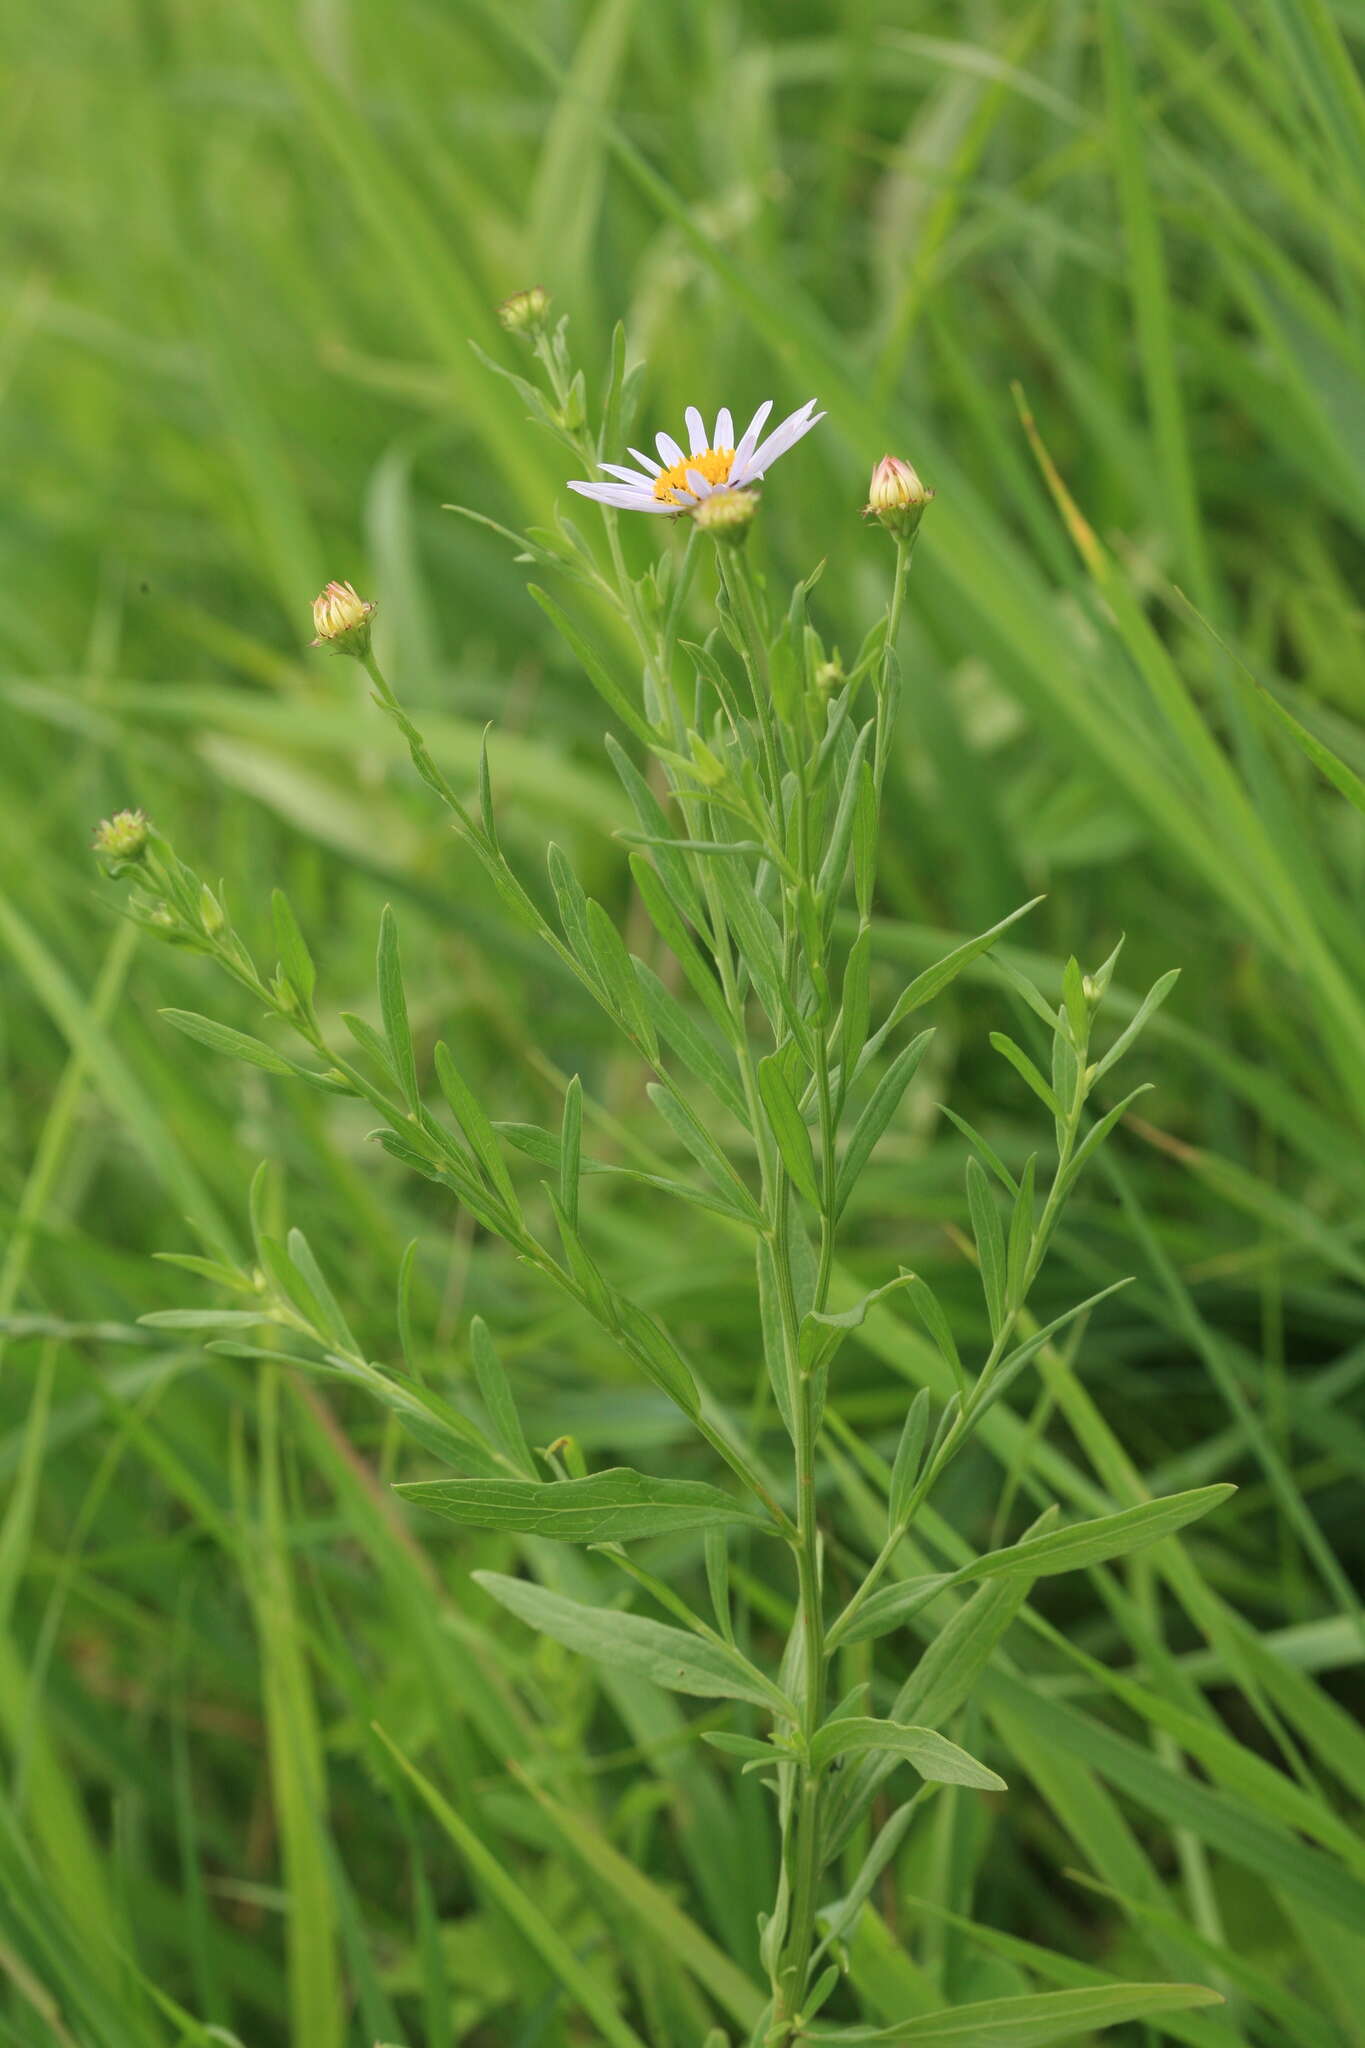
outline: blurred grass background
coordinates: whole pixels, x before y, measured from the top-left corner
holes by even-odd
[[[267,952],[269,887],[286,886],[320,960],[328,1008],[369,1011],[378,909],[397,905],[418,1032],[447,1036],[496,1116],[550,1122],[574,1070],[612,1117],[597,1141],[670,1146],[582,995],[514,931],[462,859],[350,665],[306,653],[310,596],[331,575],[380,598],[384,662],[450,773],[470,779],[487,720],[503,838],[530,876],[555,838],[597,894],[631,917],[599,704],[531,601],[505,542],[441,509],[452,499],[513,526],[567,510],[563,462],[468,343],[520,367],[491,310],[513,288],[544,282],[598,391],[615,320],[645,365],[641,424],[674,428],[683,405],[823,402],[830,418],[773,479],[763,523],[774,578],[826,563],[816,609],[848,657],[883,601],[890,549],[856,517],[873,459],[904,452],[938,491],[915,566],[879,916],[881,991],[1041,890],[1007,953],[1053,989],[1069,951],[1094,965],[1126,931],[1122,987],[1184,975],[1135,1060],[1158,1087],[1072,1210],[1048,1284],[1059,1307],[1127,1272],[1137,1281],[1024,1395],[937,1505],[976,1547],[1048,1497],[1084,1510],[1227,1477],[1236,1501],[1163,1560],[1041,1585],[968,1729],[1012,1783],[1004,1802],[947,1792],[927,1809],[854,1940],[865,2009],[889,2020],[954,1999],[1124,1974],[1214,1981],[1228,2008],[1111,2038],[1325,2048],[1365,2041],[1360,1788],[1365,1056],[1365,831],[1265,699],[1361,774],[1365,101],[1353,63],[1360,0],[1040,0],[1036,3],[478,0],[71,0],[19,7],[5,33],[0,449],[3,460],[0,1263],[0,2012],[7,2041],[157,2044],[228,2026],[249,2043],[573,2044],[612,2038],[582,1988],[660,2045],[752,2024],[755,1922],[774,1875],[766,1794],[721,1772],[679,1704],[525,1639],[466,1584],[510,1549],[396,1512],[385,1482],[424,1463],[356,1399],[140,1331],[138,1315],[204,1298],[152,1252],[244,1244],[247,1182],[269,1155],[277,1213],[305,1229],[372,1354],[466,1385],[470,1314],[488,1318],[541,1443],[571,1432],[594,1462],[688,1463],[670,1412],[445,1204],[366,1144],[364,1118],[203,1054],[159,1021],[167,1004],[258,1022],[199,962],[132,937],[86,851],[97,816],[142,804]],[[952,1105],[1016,1163],[1045,1136],[986,1033],[1032,1021],[991,966],[940,1004],[934,1051],[854,1225],[850,1264],[873,1280],[914,1262],[979,1335]],[[593,1226],[744,1405],[756,1358],[747,1260],[689,1213],[600,1199]],[[846,1348],[831,1430],[833,1522],[857,1551],[908,1392],[938,1365],[891,1309]],[[1015,382],[1104,556],[1078,556],[1020,428]],[[376,1719],[454,1803],[454,1840],[426,1813],[369,1731]],[[787,1590],[738,1573],[757,1630],[782,1621]],[[593,1560],[536,1555],[564,1587],[602,1585]],[[394,1273],[415,1240],[411,1328],[399,1333]],[[675,542],[641,521],[633,559]]]

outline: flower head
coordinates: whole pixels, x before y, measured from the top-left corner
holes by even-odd
[[[908,537],[918,528],[925,507],[934,495],[922,482],[910,462],[888,454],[875,467],[870,481],[868,502],[864,509],[864,517],[873,514],[887,527]]]
[[[657,514],[676,514],[693,511],[716,492],[726,490],[739,496],[823,417],[812,400],[759,440],[772,407],[771,399],[759,407],[742,436],[736,442],[731,412],[722,408],[709,437],[701,413],[692,406],[685,413],[690,448],[688,454],[665,432],[656,436],[659,461],[631,447],[638,469],[603,463],[601,468],[618,481],[608,484],[572,480],[568,487],[583,496],[619,508]]]
[[[370,623],[377,609],[375,602],[362,600],[349,582],[331,581],[313,603],[313,619],[317,634],[311,645],[328,647],[334,652],[350,654],[362,659],[368,651],[370,640]]]
[[[115,874],[125,866],[139,863],[146,851],[151,828],[146,815],[139,809],[121,811],[100,822],[93,836],[92,847],[98,858]]]
[[[496,316],[504,330],[512,334],[532,333],[544,324],[550,302],[549,295],[542,286],[537,285],[513,293],[497,307]]]

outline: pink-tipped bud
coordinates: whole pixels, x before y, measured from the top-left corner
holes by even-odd
[[[864,517],[874,515],[890,530],[907,537],[917,529],[924,509],[935,493],[925,487],[913,466],[903,459],[887,454],[875,467],[870,481],[868,502],[864,509]]]
[[[311,645],[328,647],[332,651],[362,658],[369,652],[371,621],[377,609],[376,603],[362,600],[349,582],[331,581],[313,603],[313,619],[317,635]]]

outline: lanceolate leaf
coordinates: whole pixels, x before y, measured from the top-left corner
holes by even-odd
[[[585,1656],[650,1681],[666,1689],[699,1697],[740,1699],[787,1719],[796,1719],[796,1708],[765,1676],[727,1646],[633,1614],[583,1605],[525,1580],[490,1572],[477,1572],[472,1576],[490,1596],[533,1628]]]
[[[293,1077],[298,1075],[299,1069],[294,1063],[258,1039],[195,1013],[166,1007],[160,1014],[178,1030],[213,1050],[278,1075]]]
[[[967,1160],[966,1181],[971,1220],[978,1251],[982,1283],[986,1299],[993,1335],[998,1335],[1004,1322],[1006,1257],[1003,1231],[995,1201],[984,1170],[976,1157]]]
[[[409,1482],[394,1488],[400,1495],[459,1523],[581,1543],[616,1542],[733,1522],[762,1527],[767,1519],[759,1511],[703,1482],[655,1478],[621,1466],[585,1478],[553,1483],[481,1478]]]
[[[898,1529],[905,1520],[918,1476],[927,1435],[930,1407],[930,1395],[927,1387],[922,1387],[916,1395],[907,1413],[893,1464],[888,1510],[888,1528]]]
[[[397,927],[390,907],[386,905],[381,916],[377,961],[378,989],[382,1019],[390,1053],[409,1109],[416,1111],[420,1102],[415,1063],[402,978]]]
[[[849,2045],[883,2043],[905,2048],[1042,2048],[1132,2020],[1223,2003],[1218,1993],[1203,1986],[1172,1984],[1117,1984],[985,2001],[913,2017],[887,2028],[812,2029],[805,2038]]]
[[[958,947],[922,973],[906,988],[894,1007],[887,1025],[893,1024],[931,999],[971,962],[989,949],[998,937],[1043,899],[1036,896],[984,933]]]
[[[875,1750],[886,1752],[911,1764],[921,1777],[929,1781],[996,1790],[1006,1790],[1005,1781],[947,1738],[930,1729],[871,1718],[855,1717],[827,1722],[811,1741],[811,1760],[819,1766],[836,1757]]]
[[[933,1035],[931,1029],[920,1034],[895,1057],[879,1082],[857,1123],[840,1167],[837,1184],[836,1210],[842,1210],[872,1152],[884,1133],[921,1061]]]
[[[1019,1574],[980,1587],[932,1640],[893,1703],[890,1719],[934,1727],[948,1719],[971,1693],[1001,1639],[1027,1598],[1029,1579]],[[823,1853],[826,1861],[838,1852],[895,1761],[872,1752],[850,1766],[837,1781],[830,1803]]]
[[[944,1589],[997,1576],[1021,1575],[1029,1580],[1105,1562],[1136,1552],[1187,1525],[1237,1490],[1226,1483],[1189,1491],[1061,1529],[1053,1529],[977,1559],[957,1571],[920,1577],[877,1590],[838,1636],[840,1643],[852,1643],[882,1635],[903,1624]]]
[[[981,1557],[955,1575],[957,1583],[1008,1573],[1024,1573],[1027,1577],[1046,1576],[1104,1562],[1138,1551],[1183,1527],[1218,1506],[1238,1489],[1231,1484],[1216,1484],[1141,1504],[1125,1510],[1044,1534]]]
[[[512,1389],[487,1325],[481,1316],[474,1316],[470,1328],[470,1349],[478,1386],[498,1443],[518,1469],[529,1477],[535,1477],[537,1469],[526,1440]]]
[[[800,1192],[813,1204],[819,1203],[810,1135],[785,1073],[780,1055],[773,1054],[760,1062],[758,1072],[760,1093],[786,1170]]]

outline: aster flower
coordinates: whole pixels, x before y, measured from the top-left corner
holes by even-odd
[[[685,413],[689,442],[688,454],[666,433],[656,435],[659,462],[635,448],[628,449],[639,467],[635,469],[608,463],[599,465],[616,483],[570,481],[570,490],[616,508],[659,514],[688,513],[714,492],[723,489],[737,490],[752,484],[824,416],[812,399],[760,441],[772,404],[771,399],[761,405],[736,443],[731,412],[722,408],[709,438],[702,415],[694,406]]]

